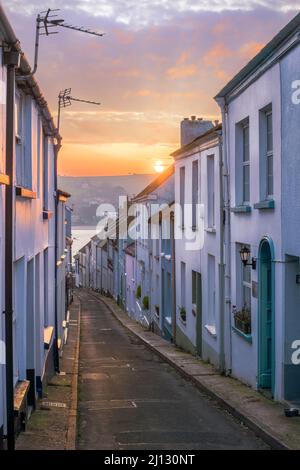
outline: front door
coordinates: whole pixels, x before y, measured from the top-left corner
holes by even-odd
[[[199,273],[195,273],[196,275],[196,343],[197,353],[201,358],[202,356],[202,283],[201,274]]]
[[[269,242],[266,240],[261,243],[259,260],[260,264],[260,284],[259,282],[260,294],[259,323],[259,387],[265,389],[271,389],[273,392],[274,376],[274,326],[273,289],[272,257]]]

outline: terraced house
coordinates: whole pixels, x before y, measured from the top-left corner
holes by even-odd
[[[37,398],[43,394],[43,385],[59,366],[59,352],[63,346],[66,326],[66,283],[67,259],[65,209],[69,195],[57,189],[57,157],[61,139],[57,131],[48,106],[11,26],[0,6],[0,38],[1,42],[0,67],[1,92],[0,130],[1,145],[0,158],[0,308],[6,315],[1,315],[0,324],[1,354],[6,347],[6,360],[0,355],[0,447],[6,435],[10,447],[14,438],[14,432],[20,430],[35,407]]]
[[[228,343],[231,347],[229,368],[234,376],[254,387],[268,391],[276,400],[300,401],[300,380],[299,365],[293,364],[292,357],[296,343],[300,338],[299,308],[300,302],[299,274],[300,246],[299,223],[300,218],[299,149],[300,107],[299,103],[300,73],[300,13],[253,59],[218,93],[216,100],[221,105],[224,139],[224,159],[230,169],[230,191],[227,199],[230,210],[230,240],[226,259],[231,286],[230,300],[227,304],[227,318],[231,331]]]

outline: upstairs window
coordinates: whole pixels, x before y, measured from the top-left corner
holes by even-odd
[[[215,228],[215,160],[214,155],[209,155],[207,158],[207,222],[208,228]]]
[[[198,226],[197,215],[197,210],[199,191],[199,185],[198,164],[198,160],[194,160],[192,164],[192,230],[196,230]]]
[[[16,172],[17,184],[25,188],[32,189],[32,108],[32,99],[28,96],[25,97],[21,92],[17,92],[15,98],[15,125],[16,147]]]
[[[267,106],[267,107],[260,111],[260,196],[261,200],[272,198],[274,193],[274,184],[273,161],[273,122],[272,105]]]
[[[180,170],[180,196],[181,216],[181,222],[182,228],[184,228],[185,218],[185,174],[185,167],[181,167]]]
[[[243,125],[243,163],[242,161],[243,169],[243,203],[249,203],[250,201],[250,156],[249,133],[249,122],[247,122],[247,123]]]
[[[235,175],[236,197],[236,206],[245,205],[249,205],[250,201],[251,194],[250,187],[250,133],[249,118],[247,118],[242,121],[236,124],[235,130],[236,132],[235,137],[235,141],[236,146],[235,151]]]

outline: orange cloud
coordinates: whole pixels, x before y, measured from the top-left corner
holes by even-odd
[[[186,78],[194,76],[197,74],[197,67],[194,63],[190,65],[182,66],[176,66],[168,69],[167,72],[168,77],[172,78],[173,79],[182,78]]]
[[[264,44],[256,42],[245,43],[240,49],[239,52],[242,57],[246,59],[250,59],[256,55],[264,46]]]
[[[204,56],[203,61],[204,59],[204,64],[209,67],[216,67],[218,63],[231,56],[232,52],[221,43],[217,43],[210,49],[208,51]]]

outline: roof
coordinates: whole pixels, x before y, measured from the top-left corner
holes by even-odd
[[[219,98],[224,97],[230,93],[235,87],[243,81],[250,75],[272,55],[275,51],[277,49],[284,44],[291,35],[296,32],[300,29],[300,13],[290,21],[269,43],[230,81],[216,96],[215,99]]]
[[[132,199],[132,201],[136,201],[145,197],[149,195],[159,187],[173,175],[175,170],[174,169],[174,164],[173,164],[169,167],[157,177],[145,188],[137,195]]]
[[[222,131],[222,124],[219,124],[195,139],[191,142],[180,148],[171,154],[171,156],[175,157],[180,155],[185,152],[190,150],[202,144],[210,141],[212,137],[216,137],[218,132]]]

